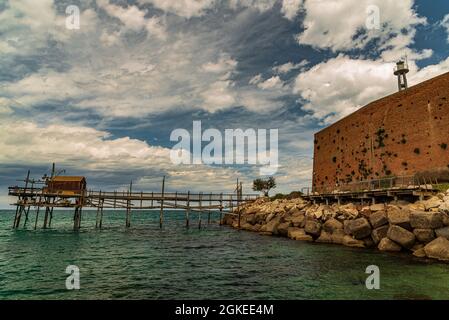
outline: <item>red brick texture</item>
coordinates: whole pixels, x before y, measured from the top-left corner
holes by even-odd
[[[317,190],[356,181],[375,179],[391,176],[398,176],[411,175],[428,170],[449,168],[449,72],[412,87],[404,91],[396,93],[373,102],[319,132],[315,134],[313,186]]]

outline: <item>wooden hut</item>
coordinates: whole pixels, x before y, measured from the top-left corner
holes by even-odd
[[[48,180],[45,192],[54,193],[66,195],[81,195],[86,189],[86,181],[85,177],[79,176],[58,176]]]

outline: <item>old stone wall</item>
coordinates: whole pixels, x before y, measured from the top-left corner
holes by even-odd
[[[315,190],[325,187],[331,187],[357,181],[376,179],[391,176],[406,176],[429,170],[447,170],[449,166],[449,72],[405,90],[375,101],[319,132],[315,135],[313,183]]]

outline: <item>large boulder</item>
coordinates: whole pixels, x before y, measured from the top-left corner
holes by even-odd
[[[367,219],[365,218],[359,218],[357,219],[348,221],[347,226],[347,231],[351,234],[357,239],[362,239],[370,235],[371,233],[371,227]]]
[[[325,243],[333,243],[331,234],[325,231],[322,231],[320,235],[316,241],[316,242]]]
[[[371,236],[375,244],[378,244],[382,239],[387,237],[387,234],[389,227],[388,225],[384,225],[373,230],[371,234]]]
[[[288,237],[295,240],[304,241],[313,241],[313,240],[312,236],[306,234],[304,229],[295,227],[290,227],[288,231]]]
[[[381,251],[396,252],[397,252],[401,251],[401,246],[397,244],[388,238],[383,238],[378,245],[378,249]]]
[[[424,248],[427,257],[444,261],[449,261],[449,240],[443,237],[438,237],[438,238],[427,244]]]
[[[327,232],[332,233],[336,230],[343,230],[343,224],[339,221],[333,218],[328,219],[323,225],[323,230]]]
[[[321,225],[318,221],[310,219],[307,219],[305,225],[304,229],[306,233],[310,234],[314,236],[319,236],[320,234],[321,229]]]
[[[365,248],[364,241],[355,239],[353,238],[349,235],[345,235],[343,238],[342,244],[346,246],[351,247]]]
[[[339,244],[343,244],[345,235],[346,235],[342,229],[336,229],[338,230],[334,230],[334,231],[331,235],[332,243]]]
[[[426,210],[430,210],[431,209],[440,207],[443,203],[443,201],[439,198],[435,196],[425,201],[423,201],[424,207],[425,205]]]
[[[377,228],[382,226],[388,224],[388,220],[386,212],[384,210],[380,210],[380,211],[373,212],[369,217],[370,222],[373,228]]]
[[[426,256],[426,254],[424,248],[419,248],[421,249],[418,249],[414,251],[413,250],[413,255],[419,258],[425,258]]]
[[[442,214],[438,212],[411,211],[410,216],[410,223],[413,228],[424,229],[436,229],[444,227]]]
[[[414,228],[413,233],[418,241],[425,243],[426,243],[430,242],[435,239],[435,233],[433,229],[415,229]]]
[[[292,216],[291,221],[291,222],[293,226],[303,228],[305,225],[305,217],[303,213],[299,213],[301,214],[296,214]]]
[[[380,211],[384,211],[385,209],[385,205],[381,203],[377,204],[374,204],[369,207],[369,209],[373,212]]]
[[[443,237],[449,240],[449,227],[443,227],[445,228],[440,228],[436,230],[435,231],[437,237]]]
[[[246,222],[252,225],[256,224],[257,221],[256,218],[255,214],[249,214],[245,216],[245,218]]]
[[[267,232],[271,232],[273,234],[278,234],[278,227],[280,224],[280,216],[276,216],[267,223],[264,227],[265,227],[263,231]]]
[[[412,248],[416,241],[415,236],[413,233],[399,226],[395,225],[390,225],[390,226],[387,233],[387,237],[391,240],[399,244],[408,249]]]
[[[344,215],[345,217],[353,219],[358,217],[359,215],[359,213],[355,205],[351,203],[345,205],[343,205],[338,208],[338,212]]]
[[[442,217],[443,223],[445,226],[449,226],[449,215],[446,213],[442,213]]]
[[[288,234],[288,229],[291,225],[291,222],[289,221],[285,221],[287,222],[280,223],[277,227],[278,234],[282,236],[287,236]]]
[[[397,207],[393,206],[389,206],[387,209],[387,216],[389,223],[393,225],[397,225],[408,230],[412,230],[410,223],[410,211],[406,209],[401,209]]]

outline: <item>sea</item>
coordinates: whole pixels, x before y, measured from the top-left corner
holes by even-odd
[[[189,229],[185,228],[185,216],[183,211],[165,211],[163,227],[159,228],[159,211],[132,212],[131,228],[125,228],[125,211],[105,211],[102,230],[95,228],[95,211],[83,211],[81,230],[73,232],[73,212],[65,210],[54,211],[51,228],[42,230],[43,216],[41,211],[36,231],[34,230],[35,212],[31,210],[25,228],[23,216],[19,230],[12,229],[14,210],[0,210],[0,299],[247,299],[449,299],[449,264],[415,258],[410,253],[387,253],[341,246],[294,241],[286,238],[266,236],[218,225],[218,214],[212,213],[210,224],[207,220],[208,213],[201,213],[201,228],[199,228],[200,214],[191,212]],[[378,267],[379,289],[367,289],[367,279],[372,275],[369,266]],[[73,274],[74,266],[79,272],[79,290],[67,285]]]

